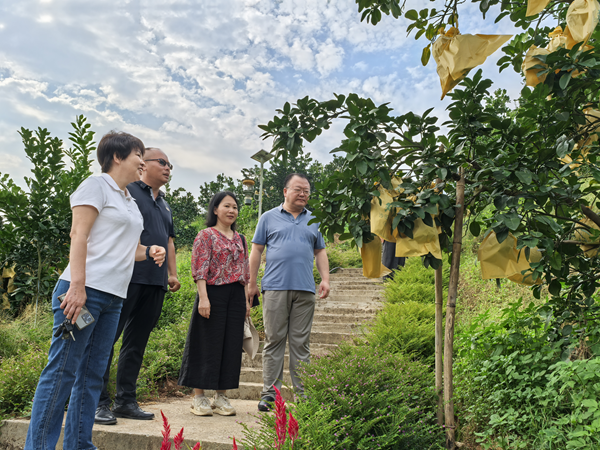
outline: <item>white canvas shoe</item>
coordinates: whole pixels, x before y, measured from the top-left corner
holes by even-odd
[[[192,406],[190,410],[193,414],[200,416],[212,416],[213,413],[210,402],[207,397],[203,396],[195,396],[193,400]]]
[[[215,396],[213,400],[212,407],[214,413],[225,416],[231,416],[236,415],[236,410],[231,405],[227,396],[223,394],[219,393],[215,393]]]

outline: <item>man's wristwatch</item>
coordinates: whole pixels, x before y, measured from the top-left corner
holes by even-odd
[[[150,250],[151,246],[147,246],[146,249],[146,260],[149,260],[150,258]]]

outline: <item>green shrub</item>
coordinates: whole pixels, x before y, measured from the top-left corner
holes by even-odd
[[[433,376],[422,363],[412,361],[406,356],[395,354],[365,346],[356,347],[344,344],[327,356],[313,358],[311,364],[303,365],[300,370],[305,386],[306,400],[299,401],[293,409],[300,426],[300,439],[293,448],[302,449],[369,449],[424,450],[432,448],[443,448],[444,437],[442,431],[435,422],[435,394],[433,386]],[[270,415],[260,415],[260,429],[245,428],[244,448],[270,449],[275,437],[273,425],[274,418]]]
[[[404,267],[394,272],[393,278],[385,281],[384,297],[388,303],[395,303],[411,301],[429,303],[435,303],[435,271],[431,268],[425,268],[422,263],[420,258],[407,258]],[[449,274],[449,266],[445,263],[443,267],[444,300],[447,294],[447,289]]]
[[[251,316],[252,322],[254,325],[257,331],[264,331],[263,311],[263,307],[262,302],[260,305],[251,309]]]
[[[53,316],[50,305],[46,303],[40,303],[37,319],[37,325],[34,327],[35,319],[33,307],[26,308],[21,316],[16,319],[10,319],[0,318],[0,360],[14,356],[20,355],[32,347],[47,346],[51,340],[53,321]]]
[[[33,347],[28,349],[17,355],[2,360],[0,364],[0,419],[12,416],[22,416],[30,414],[31,408],[36,387],[41,373],[48,361],[49,339],[47,345],[42,347]]]
[[[396,353],[401,353],[418,358],[427,365],[434,363],[435,349],[435,305],[410,301],[405,303],[391,304],[386,304],[382,310],[378,313],[375,320],[365,332],[364,338],[372,346]]]
[[[330,270],[337,267],[348,268],[358,268],[362,267],[362,260],[358,249],[352,247],[349,241],[346,241],[335,244],[328,243],[326,246],[326,250],[329,262]]]
[[[138,378],[137,387],[138,398],[145,398],[154,396],[158,393],[158,389],[169,379],[178,379],[189,325],[189,319],[190,313],[187,318],[177,323],[170,324],[164,328],[153,330],[147,345],[141,370]]]
[[[466,329],[457,336],[457,356],[455,364],[458,413],[473,431],[484,448],[534,448],[538,449],[597,448],[597,434],[594,430],[600,429],[600,415],[596,413],[600,391],[599,376],[594,372],[600,364],[597,360],[562,363],[572,355],[571,350],[582,343],[570,328],[556,329],[550,308],[538,308],[533,302],[523,309],[521,302],[515,302],[503,310],[500,320],[487,313],[479,317]],[[588,341],[587,345],[593,346],[598,343]]]
[[[178,323],[182,321],[189,321],[190,314],[194,304],[197,290],[196,285],[191,274],[191,251],[187,250],[179,250],[176,255],[177,261],[177,272],[179,281],[181,285],[180,289],[176,292],[168,292],[166,293],[161,315],[156,328],[162,329],[167,327],[171,324]]]

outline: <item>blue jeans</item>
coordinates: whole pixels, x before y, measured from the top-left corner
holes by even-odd
[[[60,435],[65,405],[69,401],[65,426],[63,446],[64,450],[97,450],[92,443],[92,428],[94,423],[95,413],[103,383],[103,378],[118,322],[123,302],[121,297],[86,287],[86,306],[96,321],[82,330],[74,328],[73,332],[76,340],[53,337],[48,358],[48,363],[40,377],[34,399],[30,425],[28,431],[24,450],[54,450]],[[70,282],[63,280],[59,280],[53,292],[52,302],[54,317],[53,334],[65,318],[57,297],[69,290]]]

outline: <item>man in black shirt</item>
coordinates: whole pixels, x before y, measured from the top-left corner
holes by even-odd
[[[117,424],[117,417],[141,420],[149,420],[154,418],[154,414],[143,411],[138,405],[136,399],[136,384],[146,346],[151,332],[160,317],[165,294],[168,288],[173,292],[179,290],[174,244],[174,234],[172,214],[160,188],[168,182],[172,167],[166,154],[157,148],[147,148],[144,155],[145,165],[141,180],[128,185],[127,189],[134,198],[144,219],[144,229],[140,238],[142,245],[159,245],[167,249],[167,263],[159,267],[152,260],[136,262],[133,274],[123,306],[115,338],[115,343],[123,332],[123,341],[119,357],[117,375],[117,390],[112,412],[110,408],[111,401],[107,389],[113,352],[111,352],[104,378],[104,383],[95,417],[95,423],[108,425]]]

